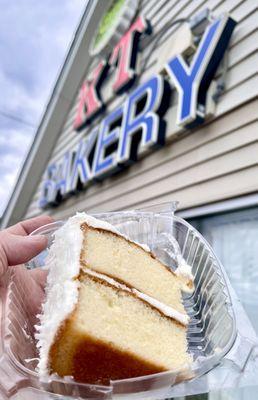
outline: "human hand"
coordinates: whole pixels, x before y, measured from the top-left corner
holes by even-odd
[[[17,264],[22,264],[27,262],[47,247],[47,238],[39,235],[31,236],[27,236],[33,231],[43,225],[53,222],[52,218],[45,215],[23,221],[0,232],[0,288],[3,284],[5,275],[10,271],[13,273],[15,280],[18,279],[28,297],[27,302],[29,309],[27,310],[30,315],[35,314],[38,310],[41,303],[44,292],[44,287],[46,275],[46,271],[40,269],[30,270],[23,266]]]
[[[38,217],[23,221],[0,232],[0,281],[1,283],[1,278],[8,268],[9,266],[13,266],[18,264],[22,264],[28,261],[42,251],[47,246],[47,238],[39,235],[31,236],[27,236],[33,231],[43,225],[53,222],[52,218],[48,216],[40,216]]]

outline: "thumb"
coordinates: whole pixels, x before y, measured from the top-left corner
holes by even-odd
[[[25,263],[45,249],[47,245],[47,237],[38,235],[32,236],[22,236],[14,235],[6,232],[2,232],[4,233],[0,237],[0,253],[1,255],[0,262],[6,264],[1,267],[5,267]]]

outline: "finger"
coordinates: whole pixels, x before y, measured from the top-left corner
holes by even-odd
[[[48,272],[47,270],[44,270],[40,268],[35,268],[37,269],[30,270],[29,273],[30,275],[37,284],[43,289],[45,288],[46,281]]]
[[[32,236],[22,236],[14,235],[6,232],[2,232],[0,239],[0,251],[2,255],[1,259],[5,258],[5,263],[1,262],[4,264],[4,267],[25,263],[45,249],[47,245],[47,237],[38,235]]]
[[[27,270],[24,266],[18,266],[16,267],[12,267],[13,269],[12,279],[16,284],[18,288],[21,287],[22,289],[21,293],[20,293],[26,308],[26,311],[30,322],[34,326],[36,322],[37,324],[36,315],[41,312],[41,305],[44,300],[44,287],[43,283],[39,284],[30,273],[31,271]]]
[[[7,232],[17,235],[20,235],[24,236],[29,234],[38,228],[42,226],[50,223],[54,221],[55,220],[51,217],[47,215],[44,215],[23,221],[20,222],[6,229]]]

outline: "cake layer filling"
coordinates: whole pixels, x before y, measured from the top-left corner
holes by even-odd
[[[134,288],[131,288],[124,284],[104,274],[94,271],[87,267],[83,267],[83,271],[89,275],[100,279],[106,282],[110,285],[116,287],[116,288],[133,294],[137,297],[156,309],[165,316],[173,319],[185,326],[187,326],[189,322],[189,316],[185,314],[179,312],[173,308],[165,304],[146,294],[145,294]]]

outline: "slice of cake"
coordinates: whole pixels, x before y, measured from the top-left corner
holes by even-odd
[[[179,369],[192,361],[187,349],[186,334],[188,319],[181,300],[181,290],[185,283],[180,276],[156,259],[146,246],[134,242],[122,235],[112,225],[82,213],[69,219],[55,234],[55,240],[50,249],[47,264],[49,268],[46,291],[46,300],[44,304],[37,335],[40,358],[38,369],[41,376],[56,373],[61,376],[73,376],[75,380],[87,383],[107,384],[112,380],[141,376],[169,370]]]

